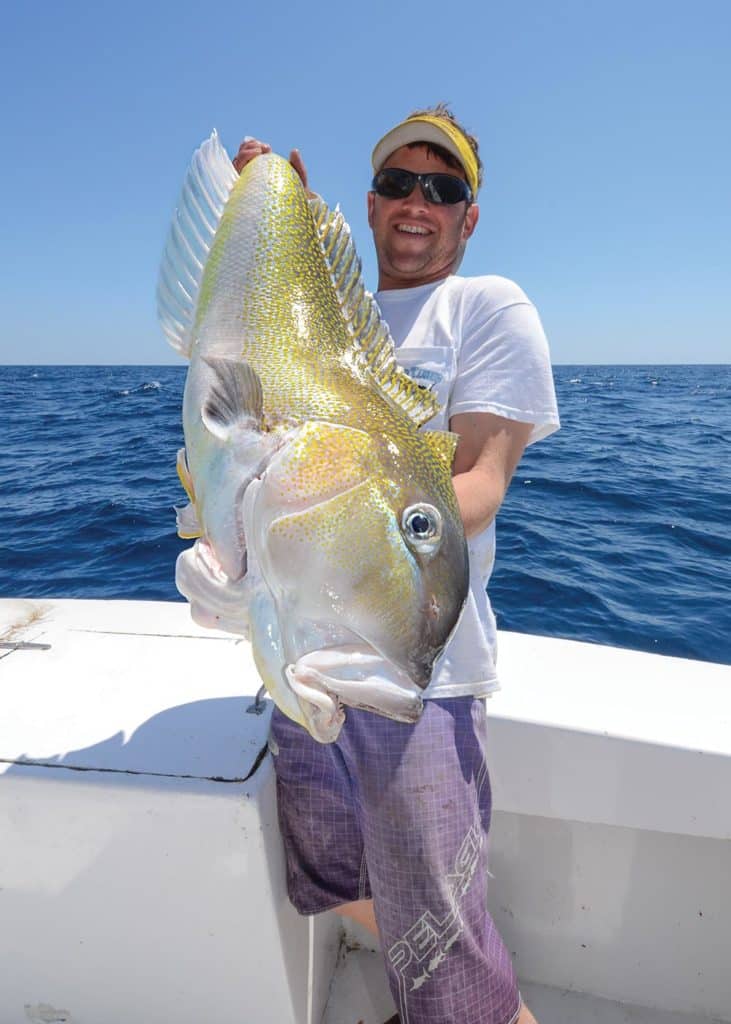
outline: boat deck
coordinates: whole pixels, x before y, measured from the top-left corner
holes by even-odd
[[[581,993],[573,992],[524,981],[521,986],[522,996],[540,1024],[725,1024],[720,1018],[712,1018],[702,1015],[688,1015],[630,1005]],[[396,1010],[387,987],[380,952],[362,948],[347,948],[341,956],[338,964],[322,1024],[383,1024]]]

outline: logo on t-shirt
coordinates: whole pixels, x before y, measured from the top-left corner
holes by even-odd
[[[435,389],[443,380],[443,375],[433,370],[418,366],[411,366],[409,367],[404,367],[405,371],[411,379],[421,387],[431,391]]]

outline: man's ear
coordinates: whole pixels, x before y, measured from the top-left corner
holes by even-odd
[[[367,204],[368,224],[371,229],[373,229],[373,224],[375,204],[375,192],[369,191],[367,194]]]
[[[465,241],[471,237],[477,225],[479,217],[479,208],[477,204],[473,203],[468,208],[466,212],[462,233],[462,240]]]

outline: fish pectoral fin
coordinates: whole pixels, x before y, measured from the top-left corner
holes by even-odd
[[[203,423],[209,432],[224,441],[229,440],[233,432],[241,430],[261,430],[263,403],[261,380],[255,370],[247,362],[205,355],[203,359],[213,372],[208,393],[203,403],[201,415]]]
[[[176,518],[176,524],[178,536],[183,539],[194,539],[202,536],[202,531],[194,505],[190,503],[184,506],[175,506]]]
[[[459,439],[459,435],[449,431],[437,431],[429,430],[423,432],[422,436],[433,452],[443,463],[447,468],[451,470],[455,453]]]

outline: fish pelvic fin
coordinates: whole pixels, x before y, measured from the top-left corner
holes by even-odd
[[[185,448],[179,448],[177,455],[176,468],[179,479],[191,503],[195,501],[195,495],[192,478],[188,466]]]
[[[209,139],[203,142],[193,155],[172,220],[160,266],[157,290],[157,311],[162,328],[173,348],[186,357],[190,356],[201,282],[205,265],[227,201],[238,175],[215,130]]]
[[[176,518],[176,525],[178,536],[183,539],[195,539],[202,536],[202,530],[199,523],[197,513],[192,503],[184,506],[175,506]]]
[[[373,296],[366,290],[362,277],[361,266],[349,228],[339,208],[332,211],[318,195],[312,195],[308,200],[311,213],[340,308],[351,335],[356,362],[372,375],[379,387],[401,408],[405,411],[417,426],[423,425],[439,411],[440,405],[435,395],[412,380],[396,361],[394,342]]]
[[[246,362],[206,355],[203,359],[213,372],[213,378],[201,412],[203,422],[207,430],[222,440],[227,440],[233,432],[242,429],[260,431],[262,422],[263,396],[260,378],[252,367]]]
[[[195,493],[192,478],[188,467],[185,448],[178,450],[176,468],[179,479],[189,499],[189,504],[182,506],[175,506],[177,531],[179,536],[184,539],[193,539],[201,536],[202,532],[195,507]]]
[[[444,465],[447,469],[451,471],[456,450],[459,439],[459,435],[449,431],[444,431],[426,430],[422,435],[429,447]]]

